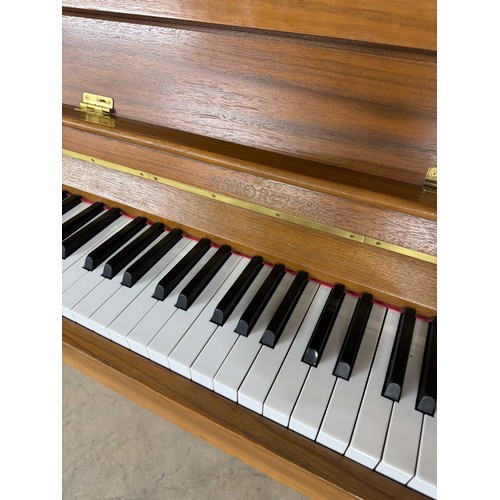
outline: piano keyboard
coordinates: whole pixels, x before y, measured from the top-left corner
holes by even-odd
[[[64,316],[109,339],[241,405],[432,498],[436,498],[436,351],[437,319],[429,322],[416,317],[413,310],[397,311],[373,301],[370,294],[357,295],[346,291],[342,285],[329,286],[310,280],[305,272],[291,273],[281,265],[269,266],[259,257],[249,258],[232,252],[228,246],[216,247],[207,239],[196,241],[185,236],[178,230],[168,230],[158,223],[150,225],[144,218],[131,218],[116,209],[108,209],[99,203],[89,203],[74,195],[63,193],[63,237],[62,311]]]

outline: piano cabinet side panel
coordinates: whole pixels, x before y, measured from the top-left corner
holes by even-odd
[[[151,219],[163,221],[169,225],[183,229],[186,233],[198,238],[208,236],[216,244],[228,243],[236,251],[248,255],[260,255],[272,263],[281,262],[294,271],[305,269],[313,278],[329,283],[341,282],[348,288],[357,292],[370,291],[376,299],[398,307],[412,306],[423,316],[436,315],[436,265],[352,241],[234,206],[229,208],[223,203],[153,181],[110,169],[88,162],[63,156],[62,184],[74,192],[79,192],[91,199],[100,199],[114,206],[119,206],[133,215],[145,215]]]
[[[104,384],[128,398],[215,446],[308,496],[313,498],[345,500],[355,498],[363,498],[371,500],[386,500],[424,499],[422,495],[376,473],[214,393],[64,318],[62,322],[63,346],[63,361],[74,368]]]

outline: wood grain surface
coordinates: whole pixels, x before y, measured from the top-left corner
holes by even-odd
[[[85,161],[63,156],[62,185],[70,191],[82,194],[89,199],[105,201],[108,205],[119,206],[132,215],[144,215],[151,220],[158,220],[172,227],[178,227],[197,238],[208,236],[216,244],[228,243],[235,251],[248,255],[260,255],[269,262],[276,263],[281,262],[294,271],[305,269],[313,278],[329,283],[339,282],[355,292],[369,291],[378,300],[399,307],[412,306],[423,316],[434,316],[436,312],[436,287],[437,271],[435,265],[371,246],[362,244],[237,207],[228,208],[217,201],[161,184],[151,180],[112,170]]]
[[[437,252],[437,220],[407,214],[392,208],[381,207],[383,202],[375,199],[377,191],[371,191],[360,198],[349,199],[343,196],[345,189],[339,188],[340,194],[334,194],[333,184],[328,193],[315,191],[314,186],[295,186],[295,177],[291,176],[288,182],[269,179],[266,165],[256,165],[252,174],[249,167],[243,173],[239,169],[227,168],[214,164],[209,152],[197,151],[206,161],[183,156],[181,148],[173,146],[175,154],[162,150],[157,142],[153,147],[140,146],[133,142],[113,139],[96,133],[89,133],[66,125],[63,129],[63,148],[86,154],[97,159],[109,161],[147,173],[183,183],[216,193],[304,219],[365,236],[435,256]],[[375,190],[376,185],[370,185]]]
[[[422,495],[321,446],[186,379],[64,318],[62,322],[62,345],[64,362],[202,439],[308,496],[320,499],[338,499],[361,498],[369,500],[387,500],[424,499]]]
[[[115,18],[105,19],[64,15],[63,20],[63,103],[77,106],[84,91],[114,98],[117,115],[213,138],[297,157],[421,186],[428,168],[436,165],[436,59],[434,55],[409,53],[337,43],[329,39],[315,40],[216,28],[164,25],[160,23]]]
[[[330,37],[427,50],[436,50],[436,22],[437,6],[435,0],[423,0],[416,2],[409,0],[395,0],[382,2],[373,0],[289,0],[285,2],[273,0],[240,0],[236,2],[228,0],[157,0],[153,2],[144,0],[63,0],[63,7],[77,8],[165,18],[286,32]]]
[[[69,132],[70,128],[100,136],[154,149],[163,152],[231,170],[244,173],[330,195],[368,204],[372,206],[396,211],[417,217],[435,221],[437,217],[437,199],[435,195],[422,190],[422,186],[395,181],[389,179],[278,153],[263,150],[169,128],[157,126],[150,123],[125,118],[113,114],[105,125],[70,106],[62,105],[63,140],[70,134],[77,140],[77,132]],[[85,147],[91,136],[82,135],[80,139],[80,147]]]

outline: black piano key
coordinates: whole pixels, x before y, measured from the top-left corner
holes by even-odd
[[[88,270],[92,271],[125,244],[143,228],[146,224],[146,218],[142,217],[137,217],[112,236],[105,241],[86,256],[85,262],[83,267]]]
[[[106,263],[103,270],[102,276],[111,279],[156,239],[164,230],[164,225],[158,222],[156,222],[111,258]]]
[[[203,238],[181,259],[176,266],[175,266],[157,283],[153,297],[159,300],[164,300],[183,279],[210,248],[210,240],[206,238]]]
[[[416,404],[416,409],[426,414],[433,416],[435,412],[437,399],[437,318],[435,318],[429,323],[422,365]]]
[[[128,287],[131,287],[145,274],[171,249],[175,246],[182,237],[182,231],[179,229],[173,229],[169,234],[162,239],[135,262],[125,270],[121,284]]]
[[[263,266],[263,259],[259,256],[254,256],[247,265],[243,271],[216,307],[212,317],[211,321],[221,326],[224,324],[231,314],[234,309],[248,289],[262,268]]]
[[[188,309],[220,269],[231,255],[231,247],[227,245],[222,245],[205,265],[193,278],[180,293],[177,300],[176,307],[184,310]]]
[[[342,304],[345,294],[345,286],[337,283],[331,290],[320,315],[303,356],[302,361],[312,366],[316,367],[320,360],[330,334]]]
[[[63,200],[69,196],[69,193],[67,191],[63,190],[62,191],[62,200]]]
[[[385,379],[382,392],[382,395],[394,401],[398,402],[400,398],[404,380],[413,333],[416,317],[416,311],[408,307],[400,318]]]
[[[112,208],[96,218],[79,230],[71,235],[62,242],[62,258],[64,259],[68,257],[95,236],[107,227],[121,215],[120,209],[116,208]]]
[[[308,274],[304,271],[300,271],[295,278],[277,309],[265,331],[260,341],[264,345],[274,348],[278,341],[288,321],[308,282]]]
[[[284,276],[285,272],[284,265],[279,264],[274,266],[271,272],[263,283],[242,315],[236,327],[235,332],[246,337],[250,333],[265,307]]]
[[[80,203],[81,203],[81,196],[77,195],[71,195],[67,197],[64,196],[64,192],[63,191],[62,210],[62,215],[63,215],[76,206]]]
[[[372,307],[372,295],[368,293],[363,293],[357,304],[341,348],[333,373],[335,375],[348,381],[352,372],[363,336],[370,314]]]
[[[62,238],[63,240],[84,226],[88,222],[104,210],[104,204],[100,202],[96,202],[91,205],[62,224]]]

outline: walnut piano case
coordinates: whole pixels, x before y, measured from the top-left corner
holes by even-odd
[[[215,245],[228,244],[238,253],[261,256],[270,263],[283,263],[291,271],[306,270],[310,277],[326,283],[342,283],[353,292],[370,292],[375,300],[400,308],[413,307],[422,317],[436,316],[437,236],[435,184],[423,190],[428,170],[436,166],[436,55],[434,2],[426,1],[413,10],[410,2],[400,2],[389,8],[368,0],[356,7],[347,2],[258,2],[203,2],[63,0],[62,185],[68,191],[180,229],[195,238],[208,237]],[[417,498],[421,495],[247,410],[63,318],[63,357],[68,363],[193,433],[312,497]],[[112,110],[80,106],[85,92],[113,100]]]

